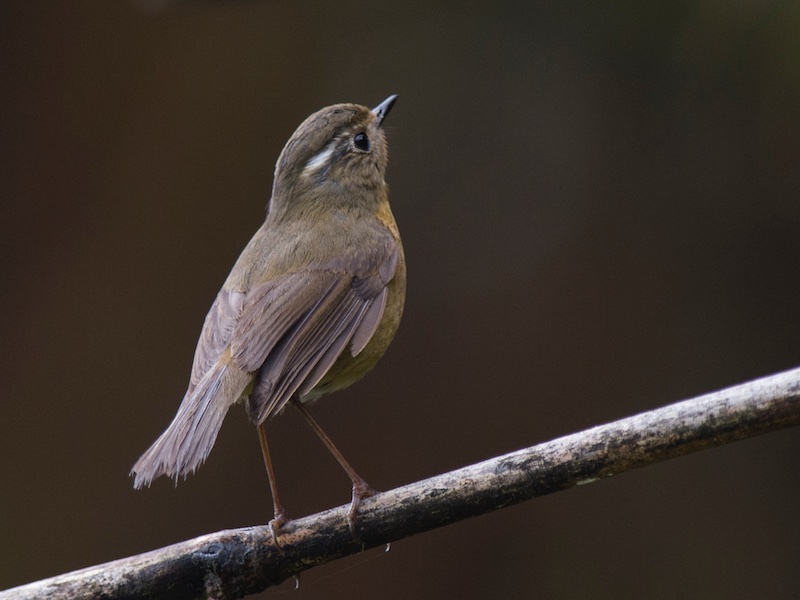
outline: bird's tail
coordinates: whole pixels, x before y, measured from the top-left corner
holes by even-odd
[[[223,355],[184,398],[171,424],[133,466],[131,473],[134,478],[134,487],[138,489],[151,483],[154,479],[163,474],[176,480],[193,472],[203,463],[211,451],[224,418],[230,408],[241,396],[253,378],[230,362],[229,356]]]

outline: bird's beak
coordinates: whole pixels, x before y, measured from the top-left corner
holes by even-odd
[[[387,98],[372,110],[373,114],[376,116],[379,126],[388,114],[398,98],[398,95],[394,94]]]

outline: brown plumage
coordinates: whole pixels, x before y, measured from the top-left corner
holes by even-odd
[[[196,348],[189,386],[172,423],[131,469],[138,489],[162,474],[177,479],[196,470],[209,455],[228,409],[240,399],[245,399],[249,417],[258,427],[295,399],[304,403],[349,386],[370,370],[384,353],[399,326],[405,295],[405,262],[399,233],[389,206],[385,177],[387,150],[381,123],[396,99],[394,95],[372,110],[360,105],[342,104],[325,108],[307,118],[289,139],[277,162],[267,218],[241,254],[208,313]],[[353,515],[360,498],[372,492],[362,479],[354,479]],[[285,520],[271,477],[278,526]],[[262,427],[262,443],[269,472],[271,467]],[[361,484],[363,494],[356,499],[356,487]]]

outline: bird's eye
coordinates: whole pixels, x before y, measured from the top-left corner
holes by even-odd
[[[370,150],[370,140],[365,132],[360,132],[354,136],[353,140],[356,147],[360,150],[366,152]]]

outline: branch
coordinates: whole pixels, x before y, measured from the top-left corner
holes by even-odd
[[[783,428],[800,424],[800,368],[781,373],[593,428],[382,493],[363,502],[357,518],[361,544],[353,541],[346,522],[347,505],[289,522],[280,530],[281,551],[273,545],[267,526],[220,531],[139,555],[114,561],[0,592],[0,600],[47,598],[56,600],[79,597],[88,599],[149,598],[237,598],[262,591],[312,567],[383,544],[507,506],[657,462]]]

